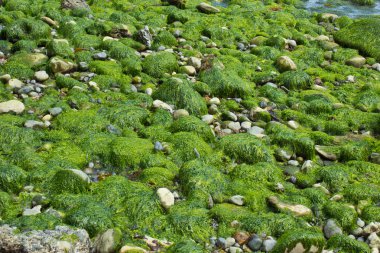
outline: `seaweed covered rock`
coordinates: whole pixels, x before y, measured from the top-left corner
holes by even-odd
[[[241,133],[243,134],[238,134],[226,136],[221,139],[220,144],[224,152],[230,157],[235,159],[240,162],[252,163],[265,162],[269,162],[273,161],[272,151],[260,140],[256,137],[249,134]]]
[[[349,253],[360,252],[367,253],[371,252],[371,251],[367,244],[351,238],[345,235],[335,235],[327,241],[327,248],[333,250],[339,249],[340,250]]]
[[[172,73],[172,72],[177,70],[178,69],[178,65],[177,60],[174,54],[167,52],[159,52],[154,54],[153,54],[146,57],[142,65],[144,73],[145,72],[153,77],[158,78],[162,77],[165,73],[173,74]]]
[[[191,85],[188,81],[177,78],[171,78],[165,82],[161,85],[159,87],[153,94],[153,98],[161,100],[174,105],[179,109],[186,109],[189,113],[197,115],[202,115],[207,112],[207,108],[205,100],[193,89]]]
[[[62,8],[71,9],[75,9],[79,8],[89,9],[89,7],[85,0],[64,0],[61,2],[61,6]]]
[[[27,175],[25,171],[24,171],[19,167],[9,164],[0,161],[0,190],[11,193],[18,193],[26,183]]]
[[[89,189],[89,182],[87,178],[86,179],[86,174],[82,172],[84,175],[73,170],[61,170],[56,172],[52,178],[47,182],[48,186],[47,187],[49,192],[53,194],[70,193],[82,193]]]
[[[199,119],[193,116],[183,116],[173,122],[172,126],[170,127],[172,132],[191,132],[195,133],[200,137],[204,139],[205,141],[210,142],[214,139],[214,135],[211,129],[206,123]]]
[[[308,252],[322,252],[325,244],[325,240],[323,234],[319,232],[310,230],[292,230],[294,231],[289,231],[285,233],[279,238],[277,243],[273,251],[274,253],[291,252],[305,253]]]
[[[282,72],[293,70],[297,70],[297,66],[296,65],[290,57],[286,56],[282,56],[277,59],[276,64],[279,70]]]

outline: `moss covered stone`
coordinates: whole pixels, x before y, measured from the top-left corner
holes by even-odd
[[[18,193],[22,188],[25,185],[27,176],[26,172],[24,171],[19,167],[9,164],[4,163],[0,161],[0,189],[3,191],[11,193]]]
[[[354,226],[356,222],[358,216],[355,210],[351,207],[346,204],[338,203],[334,202],[330,202],[325,204],[323,210],[327,217],[331,218],[336,219],[339,224],[346,230],[350,231]]]
[[[153,77],[158,78],[162,77],[165,73],[169,73],[170,74],[178,69],[178,65],[177,60],[174,54],[167,52],[159,52],[154,54],[153,54],[146,57],[142,65],[144,73],[145,72]]]
[[[211,129],[206,123],[199,119],[193,116],[183,116],[185,117],[181,117],[175,121],[174,122],[170,128],[172,132],[191,132],[195,133],[200,137],[204,139],[205,141],[210,142],[214,139],[214,135]]]
[[[168,80],[161,85],[159,87],[155,93],[154,91],[153,97],[160,100],[164,101],[170,104],[174,104],[178,109],[186,109],[189,113],[197,115],[202,115],[207,113],[207,108],[205,100],[192,88],[190,82],[177,78],[173,78]]]
[[[329,249],[336,250],[340,250],[337,252],[357,253],[355,252],[371,253],[370,249],[366,243],[358,241],[349,237],[345,235],[341,235],[337,234],[330,238],[327,243],[327,248]]]
[[[323,234],[320,232],[309,230],[294,230],[292,231],[288,231],[281,236],[278,240],[278,242],[273,250],[274,253],[290,252],[295,249],[303,250],[305,252],[316,252],[321,253],[325,245],[325,240]]]
[[[232,135],[226,136],[221,139],[220,144],[224,152],[229,156],[241,162],[253,163],[262,162],[269,162],[273,161],[272,151],[260,140],[254,136],[247,134],[236,134]]]
[[[75,194],[82,193],[88,190],[89,188],[89,182],[85,180],[79,175],[73,171],[71,170],[60,170],[55,173],[53,177],[46,182],[48,191],[52,194],[71,193]]]

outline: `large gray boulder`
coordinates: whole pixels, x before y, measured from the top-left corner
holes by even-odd
[[[0,226],[0,252],[5,253],[13,253],[17,252],[28,253],[89,253],[91,248],[89,235],[84,229],[72,229],[66,226],[58,226],[53,230],[35,230],[21,233],[15,228],[8,225]],[[75,238],[75,240],[67,241],[61,238]]]

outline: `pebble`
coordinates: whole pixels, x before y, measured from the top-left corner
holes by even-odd
[[[235,241],[240,245],[241,245],[245,244],[248,240],[250,236],[249,233],[240,231],[239,231],[235,233],[234,236]]]
[[[289,160],[288,163],[288,165],[295,166],[299,166],[299,162],[296,160]]]
[[[257,126],[254,126],[250,128],[247,131],[248,133],[252,135],[262,134],[266,131],[262,128]]]
[[[342,230],[336,223],[333,219],[329,219],[323,229],[324,233],[324,234],[328,239],[332,237],[333,235],[338,234],[342,234]]]
[[[167,209],[174,205],[174,203],[175,199],[173,194],[169,189],[165,188],[160,188],[158,189],[157,190],[157,194],[159,198],[160,202],[163,207]]]
[[[178,109],[180,110],[175,110],[173,114],[174,119],[177,119],[181,117],[188,116],[189,116],[189,112],[187,110],[183,109]]]
[[[60,107],[54,107],[52,108],[51,108],[48,110],[49,112],[52,116],[56,116],[62,113],[62,108]]]
[[[208,124],[211,124],[214,120],[214,116],[209,114],[205,115],[202,116],[202,121]]]
[[[213,105],[220,105],[220,99],[216,97],[211,98],[208,102],[208,104]]]
[[[237,121],[238,119],[236,115],[237,114],[235,114],[232,112],[227,112],[226,115],[226,117],[228,120]]]
[[[219,237],[218,239],[217,237],[216,243],[215,245],[220,248],[225,249],[226,247],[226,243],[227,243],[225,238]]]
[[[32,120],[27,120],[24,124],[25,127],[28,128],[42,128],[46,127],[45,123],[43,122]]]
[[[301,168],[301,171],[305,171],[305,172],[309,171],[312,167],[313,165],[311,160],[306,160],[303,164]]]
[[[44,121],[51,121],[53,117],[51,116],[53,115],[48,114],[46,115],[41,119]]]
[[[157,151],[162,151],[164,148],[162,144],[160,143],[162,142],[156,141],[154,145],[154,149]]]
[[[11,88],[16,89],[17,89],[21,88],[24,84],[23,82],[18,79],[10,79],[8,82],[8,84]]]
[[[229,252],[232,253],[242,253],[243,252],[241,248],[239,247],[237,247],[233,246],[235,247],[230,247]]]
[[[6,74],[1,76],[0,77],[0,81],[3,81],[4,83],[8,82],[11,78],[12,77],[8,74]]]
[[[23,213],[21,214],[24,216],[31,216],[36,215],[42,212],[41,211],[42,206],[40,205],[38,205],[30,209],[28,208],[24,209]]]
[[[145,92],[147,95],[151,96],[153,92],[152,88],[147,88],[145,91]]]
[[[25,107],[23,103],[17,100],[11,100],[4,102],[0,103],[0,114],[2,113],[6,113],[13,112],[17,114],[18,114],[22,113],[25,109]]]
[[[208,110],[209,113],[212,114],[217,114],[219,112],[218,108],[216,104],[212,104],[212,106],[211,104]]]
[[[227,123],[229,124],[227,125],[229,129],[233,130],[235,132],[239,132],[239,131],[241,128],[241,126],[239,122],[229,122],[231,123]]]
[[[299,124],[299,123],[293,120],[289,120],[291,121],[288,121],[288,126],[293,129],[298,129],[300,125]]]
[[[235,195],[230,198],[230,202],[234,204],[239,206],[243,206],[244,204],[244,197],[240,195]]]
[[[235,239],[231,237],[227,237],[229,238],[226,238],[226,248],[232,247],[235,243]]]
[[[108,58],[106,57],[108,57],[106,52],[100,52],[93,55],[94,60],[95,59],[98,60],[104,60]]]
[[[359,218],[358,218],[356,223],[359,227],[363,228],[365,226],[365,222]]]
[[[272,251],[275,246],[277,242],[277,241],[270,236],[269,235],[267,239],[263,241],[262,250],[267,252]]]
[[[251,250],[256,251],[260,250],[261,247],[263,242],[261,238],[258,235],[254,234],[248,242],[247,245]]]
[[[183,66],[182,68],[184,73],[188,75],[193,76],[196,74],[196,70],[195,67],[191,66]]]
[[[248,121],[245,121],[241,123],[241,128],[245,130],[247,130],[251,128],[252,124],[252,123]]]
[[[166,103],[160,100],[154,100],[153,103],[153,107],[155,108],[159,108],[167,110],[170,112],[173,112],[173,109]]]
[[[41,82],[45,81],[49,79],[49,76],[46,71],[37,71],[36,73],[35,71],[34,77],[37,81]]]

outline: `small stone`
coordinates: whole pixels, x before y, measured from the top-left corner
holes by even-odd
[[[250,236],[249,233],[245,232],[241,232],[239,231],[235,233],[234,236],[235,241],[240,245],[242,245],[246,243],[247,243],[248,240]]]
[[[293,129],[298,129],[300,125],[299,124],[299,123],[293,120],[291,120],[287,122],[289,127]]]
[[[53,115],[48,114],[46,115],[41,119],[44,121],[51,121],[53,117],[51,116]]]
[[[277,242],[277,241],[270,236],[269,235],[267,239],[263,241],[262,250],[266,252],[272,251],[275,246]]]
[[[214,120],[214,116],[209,114],[205,115],[202,116],[202,121],[208,124],[211,124]]]
[[[349,82],[354,83],[355,81],[355,77],[353,75],[349,75],[348,77],[347,75],[347,82]]]
[[[145,26],[144,28],[138,31],[138,37],[139,41],[143,43],[143,44],[149,48],[151,47],[153,41],[153,37],[152,34],[151,34],[148,26]]]
[[[190,76],[194,76],[196,74],[196,70],[195,67],[191,66],[184,66],[181,68],[183,72],[184,73]]]
[[[320,35],[316,37],[315,40],[320,41],[329,41],[330,39],[328,36],[324,35]]]
[[[23,103],[17,100],[11,100],[4,102],[0,103],[0,114],[2,113],[6,113],[13,112],[17,114],[18,114],[22,113],[25,109],[25,107]]]
[[[38,128],[42,128],[46,127],[45,123],[43,122],[32,120],[27,120],[24,124],[25,127],[28,128],[34,128],[32,129]]]
[[[167,110],[170,112],[173,112],[173,109],[166,103],[160,100],[154,100],[153,103],[153,107],[155,108],[159,108]]]
[[[12,88],[13,89],[17,89],[21,88],[24,84],[23,82],[17,79],[10,79],[8,82],[8,86]]]
[[[244,197],[240,195],[235,195],[230,198],[230,202],[234,204],[239,206],[243,206],[244,204]]]
[[[342,234],[342,229],[337,225],[333,219],[329,219],[323,229],[324,233],[324,234],[328,239],[332,237],[333,235],[338,234]]]
[[[376,70],[380,72],[380,63],[376,63],[372,65],[372,69]]]
[[[357,237],[361,235],[362,235],[363,231],[364,230],[360,227],[358,227],[351,231],[352,234]]]
[[[294,215],[298,217],[308,216],[312,215],[312,210],[307,207],[303,205],[297,204],[290,204],[282,202],[276,197],[274,196],[272,196],[268,198],[268,203],[280,210],[290,211]]]
[[[360,68],[365,64],[366,60],[363,56],[357,56],[353,57],[348,60],[347,60],[346,64],[357,68]]]
[[[216,97],[211,98],[208,102],[208,104],[213,105],[220,105],[220,99]]]
[[[297,69],[297,67],[296,65],[290,57],[286,56],[282,56],[278,58],[276,62],[278,68],[281,72],[295,70]]]
[[[258,235],[254,234],[248,242],[247,245],[251,250],[256,251],[260,250],[261,247],[263,242],[261,238]]]
[[[174,196],[171,191],[166,188],[160,188],[157,190],[157,194],[160,200],[162,206],[167,209],[174,205]]]
[[[359,218],[358,218],[356,223],[359,227],[363,228],[365,226],[365,222]]]
[[[248,133],[252,135],[262,134],[266,131],[262,128],[257,126],[254,126],[250,128],[247,131]]]
[[[251,128],[252,124],[252,123],[248,121],[245,121],[241,123],[241,128],[245,130],[247,130]]]
[[[380,248],[380,239],[375,232],[374,232],[370,234],[367,239],[368,244],[370,248],[378,248],[376,249]]]
[[[154,149],[157,151],[161,151],[165,149],[164,148],[162,144],[160,143],[162,142],[156,141],[154,145]]]
[[[288,165],[295,166],[299,166],[299,162],[296,160],[289,160],[288,163]]]
[[[12,77],[8,74],[7,74],[0,76],[0,81],[5,82],[3,83],[9,82],[9,81],[11,78]]]
[[[62,108],[60,107],[54,107],[52,108],[51,108],[48,110],[49,112],[52,116],[56,116],[62,113]]]
[[[219,13],[220,11],[219,9],[213,6],[203,2],[196,6],[196,7],[199,11],[207,14]]]
[[[55,73],[65,73],[71,71],[76,67],[74,63],[70,62],[71,61],[64,60],[58,57],[53,57],[50,61],[50,66],[51,70]]]
[[[229,124],[227,125],[229,129],[233,130],[235,132],[239,132],[239,131],[241,128],[241,126],[239,122],[229,122],[231,123],[227,123]]]
[[[100,52],[93,55],[94,60],[95,59],[98,60],[104,60],[108,58],[106,57],[108,57],[106,52]]]
[[[234,132],[230,129],[223,129],[222,132],[224,135],[228,135],[233,133]]]
[[[119,253],[147,253],[149,252],[144,249],[140,247],[126,245],[124,246],[120,249]]]
[[[376,233],[380,231],[380,227],[378,223],[370,222],[372,223],[370,223],[366,226],[363,228],[363,232],[366,234],[370,234],[374,232]]]
[[[321,146],[317,145],[316,144],[315,149],[319,155],[328,160],[334,161],[337,160],[337,156],[336,155],[332,153],[328,153],[328,152],[323,150]]]
[[[189,116],[189,114],[187,110],[183,109],[178,109],[180,110],[175,110],[173,114],[174,119],[176,119],[181,118],[179,117]]]
[[[36,215],[42,212],[41,211],[42,206],[40,205],[38,205],[30,209],[28,208],[24,209],[23,213],[21,214],[24,216],[31,216]]]
[[[292,47],[295,48],[297,46],[297,42],[294,40],[286,40],[286,44],[287,44]]]
[[[236,115],[237,114],[235,114],[232,112],[228,111],[225,116],[227,120],[237,121],[238,119]]]
[[[218,239],[217,237],[216,246],[223,249],[227,248],[226,247],[226,239],[221,237],[219,237]]]
[[[118,231],[113,229],[109,229],[95,239],[94,246],[95,252],[100,253],[112,253],[116,252],[117,245],[119,242],[119,238],[121,237],[121,233]]]
[[[235,239],[231,237],[227,237],[229,238],[226,238],[226,248],[228,248],[234,245],[235,243]]]
[[[46,71],[38,71],[36,72],[35,72],[34,76],[37,81],[41,82],[45,81],[49,79],[49,76]]]
[[[313,164],[311,160],[306,160],[303,164],[301,168],[301,171],[307,172],[308,171],[313,167]]]
[[[153,92],[152,88],[147,88],[145,91],[145,92],[147,95],[151,96]]]
[[[230,253],[242,253],[243,252],[241,248],[237,247],[233,246],[235,247],[230,247],[229,252]]]
[[[192,66],[196,69],[199,70],[201,68],[202,64],[201,59],[200,59],[196,57],[190,57],[188,61],[188,64]]]

